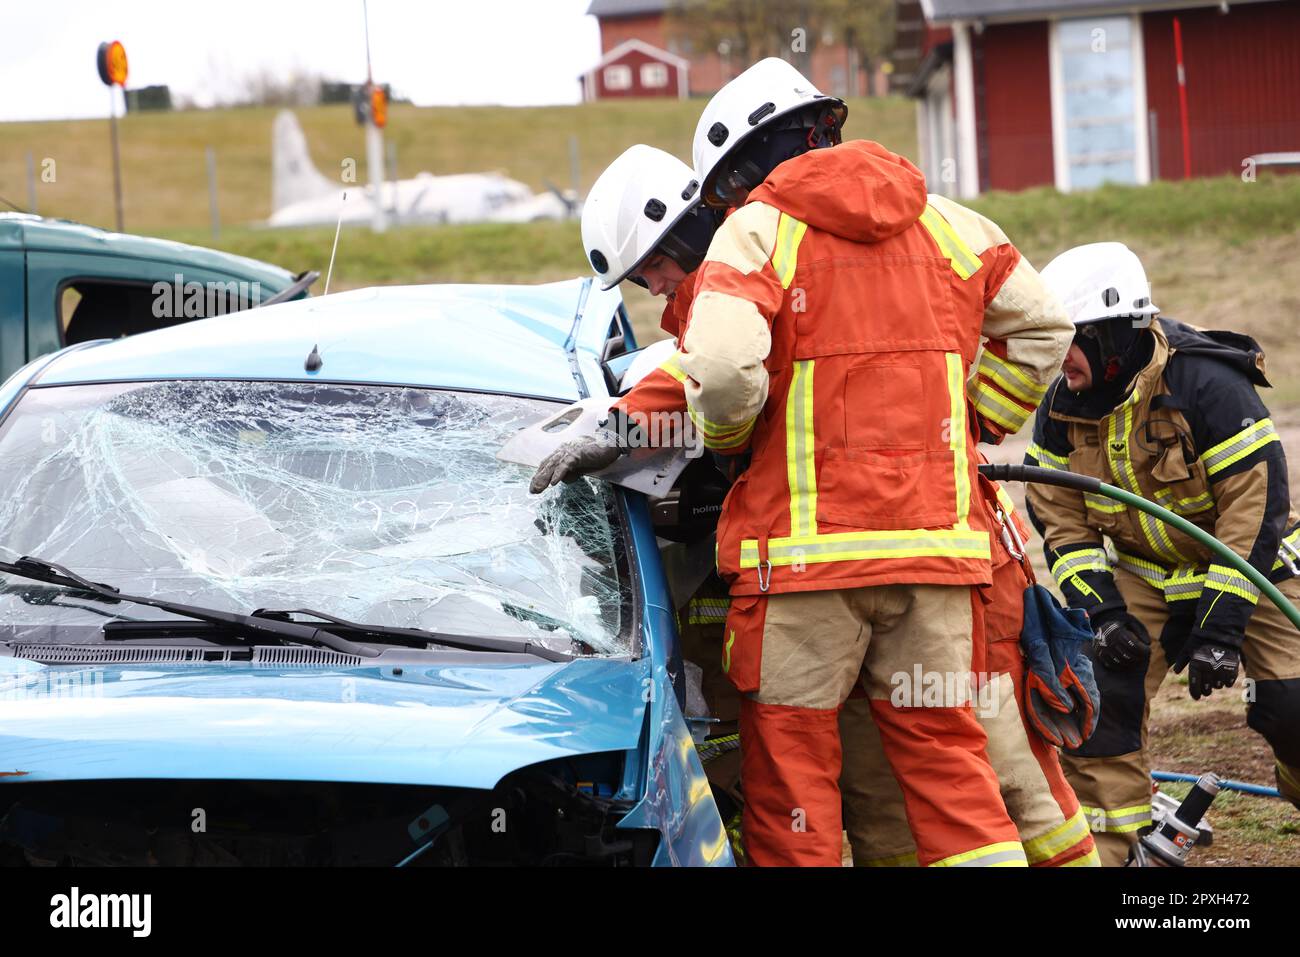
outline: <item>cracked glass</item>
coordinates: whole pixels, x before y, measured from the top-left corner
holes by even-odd
[[[496,460],[496,451],[515,431],[554,412],[554,404],[520,398],[406,388],[247,381],[164,381],[65,386],[29,390],[0,430],[0,559],[36,556],[128,593],[235,611],[311,608],[354,621],[532,640],[561,651],[591,654],[628,654],[630,591],[622,555],[625,537],[609,485],[585,479],[534,497],[527,489],[532,470]],[[0,574],[0,638],[62,642],[99,640],[104,620],[172,618],[154,607],[102,604],[52,586]]]

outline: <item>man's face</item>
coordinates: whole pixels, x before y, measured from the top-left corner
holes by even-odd
[[[685,271],[669,256],[660,254],[652,254],[632,275],[638,277],[644,281],[651,294],[657,296],[671,296],[686,277]]]
[[[1071,345],[1062,364],[1062,371],[1066,380],[1067,388],[1073,392],[1084,392],[1092,386],[1092,373],[1088,362],[1076,339]]]

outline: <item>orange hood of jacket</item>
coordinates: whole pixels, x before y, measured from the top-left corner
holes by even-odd
[[[813,150],[780,164],[749,196],[748,202],[763,202],[813,227],[856,242],[877,242],[897,235],[917,221],[928,203],[924,174],[908,160],[870,140],[853,140],[831,148]]]

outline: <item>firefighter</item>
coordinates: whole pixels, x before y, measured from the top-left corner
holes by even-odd
[[[1061,298],[1075,326],[1075,340],[1036,420],[1026,463],[1090,475],[1163,505],[1213,535],[1275,583],[1293,601],[1300,599],[1300,582],[1296,577],[1300,523],[1290,501],[1284,446],[1254,386],[1267,385],[1262,352],[1252,338],[1228,332],[1204,332],[1158,315],[1143,267],[1129,248],[1114,242],[1083,245],[1061,254],[1044,269],[1043,278]],[[1066,774],[1085,808],[1105,865],[1121,865],[1151,817],[1150,760],[1145,748],[1149,703],[1169,669],[1186,673],[1193,700],[1233,686],[1242,667],[1251,678],[1247,724],[1265,737],[1275,756],[1280,792],[1300,807],[1300,632],[1238,571],[1220,563],[1206,547],[1171,526],[1107,498],[1051,486],[1028,486],[1031,519],[1044,537],[1048,565],[1071,606],[1087,610],[1097,635],[1095,656],[1102,701],[1099,729],[1087,743],[1063,757]],[[1106,537],[1114,544],[1114,558],[1104,548]]]
[[[695,131],[695,171],[706,203],[737,208],[716,233],[695,281],[694,298],[679,355],[687,406],[707,449],[751,460],[725,500],[718,532],[718,566],[731,591],[723,665],[741,693],[746,848],[758,864],[833,864],[839,862],[841,833],[839,709],[863,673],[871,713],[903,796],[921,865],[1024,866],[1027,855],[1003,802],[966,689],[956,687],[934,703],[916,686],[897,696],[893,675],[955,679],[983,661],[983,610],[978,587],[991,584],[990,528],[978,495],[975,442],[1018,431],[1038,403],[1069,342],[1070,323],[1035,272],[992,222],[940,196],[927,197],[923,176],[911,163],[872,142],[836,143],[846,110],[781,60],[768,58],[745,71],[711,99]],[[987,342],[967,403],[967,380],[983,335]]]
[[[1000,640],[990,645],[986,668],[991,676],[1008,674],[979,714],[991,737],[999,740],[989,748],[1003,780],[1003,794],[1033,865],[1070,865],[1095,861],[1091,838],[1072,793],[1064,782],[1055,752],[1020,720],[1015,693],[1023,669],[1018,643],[1025,576],[1001,542],[1023,541],[1024,528],[1009,525],[1014,509],[1003,491],[980,479],[991,521],[1008,530],[995,541],[999,558],[987,621]],[[636,231],[638,216],[653,197],[671,192],[658,184],[691,178],[689,168],[664,152],[636,146],[626,154],[637,161],[617,160],[597,181],[583,215],[589,256],[605,238],[613,248],[627,248],[634,267],[629,277],[645,280],[648,287],[670,295],[662,320],[663,329],[679,339],[693,288],[693,271],[675,281],[662,275],[673,267],[655,255],[659,235],[652,230],[641,232],[628,247],[620,231]],[[869,710],[855,699],[847,702],[839,723],[845,741],[864,741],[864,748],[853,748],[843,770],[844,816],[856,863],[866,865],[916,859],[899,788],[880,749]],[[728,604],[726,589],[715,576],[709,576],[677,613],[684,657],[703,667],[705,696],[721,724],[699,750],[712,783],[729,807],[739,807],[740,794],[734,778],[738,695],[721,671],[719,653]],[[614,405],[615,412],[629,418],[686,409],[682,382],[671,361],[648,375],[636,375],[631,368],[623,381],[637,384]],[[575,473],[548,473],[548,480],[561,480]],[[683,499],[678,508],[695,511],[694,503]]]

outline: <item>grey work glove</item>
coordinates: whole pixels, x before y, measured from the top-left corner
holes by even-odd
[[[530,483],[530,492],[537,494],[562,481],[566,483],[576,481],[584,475],[598,471],[612,464],[622,452],[616,443],[584,438],[564,443],[542,461]]]

